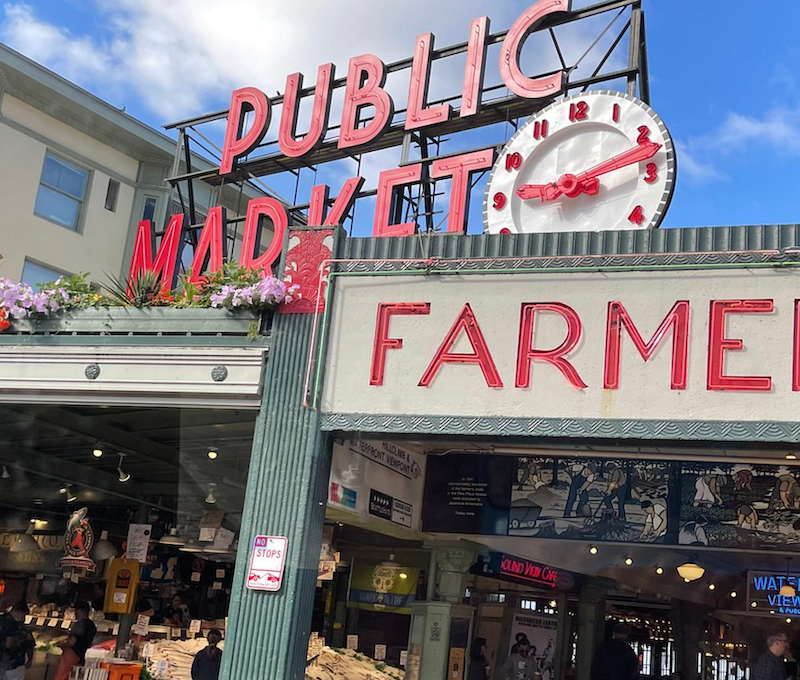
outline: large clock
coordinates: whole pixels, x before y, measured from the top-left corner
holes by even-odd
[[[672,198],[676,171],[675,151],[669,132],[660,117],[644,102],[626,94],[612,91],[595,91],[563,99],[544,108],[524,124],[508,142],[491,172],[484,200],[485,230],[490,233],[514,233],[617,230],[655,228],[660,224]]]

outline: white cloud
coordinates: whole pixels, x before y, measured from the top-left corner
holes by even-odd
[[[703,152],[697,152],[693,150],[686,144],[676,141],[678,165],[678,171],[681,176],[687,176],[693,183],[702,184],[713,181],[719,181],[729,179],[725,175],[714,166],[713,162],[700,160],[699,155]]]

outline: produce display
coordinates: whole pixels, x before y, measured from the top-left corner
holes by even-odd
[[[306,667],[305,680],[404,680],[405,676],[404,671],[389,665],[381,661],[377,661],[363,654],[353,650],[333,648],[325,646],[319,656]]]

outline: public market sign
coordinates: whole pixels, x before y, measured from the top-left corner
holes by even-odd
[[[377,277],[339,277],[337,284],[322,407],[328,413],[567,418],[754,421],[769,413],[772,421],[795,421],[800,389],[800,303],[795,270],[733,269],[724,272],[706,270],[643,272],[612,272],[455,275],[437,277],[391,276],[391,285],[379,285]]]
[[[675,152],[666,126],[646,104],[626,94],[596,91],[570,97],[543,109],[519,130],[500,153],[493,147],[445,156],[382,171],[377,182],[372,234],[376,237],[414,235],[416,222],[394,223],[391,216],[396,195],[408,185],[426,181],[451,179],[447,232],[465,233],[473,174],[493,169],[484,200],[485,230],[495,233],[510,233],[650,228],[658,226],[668,207],[674,186]],[[427,98],[434,52],[434,36],[427,32],[416,37],[412,54],[404,131],[409,132],[445,123],[457,117],[465,120],[464,129],[487,124],[476,121],[481,110],[489,40],[489,17],[475,18],[469,26],[460,108],[456,113],[449,103],[429,104]],[[385,134],[393,121],[395,106],[391,95],[385,88],[387,66],[377,55],[366,54],[350,58],[344,86],[344,97],[336,147],[355,154]],[[566,92],[567,70],[531,79],[520,70],[519,58],[529,35],[553,19],[570,13],[572,0],[539,0],[523,12],[504,36],[495,67],[503,83],[518,100],[549,101]],[[287,77],[277,129],[277,144],[284,157],[318,162],[314,154],[326,140],[336,76],[332,62],[319,66],[308,133],[301,136],[296,132],[304,75],[295,72]],[[228,176],[243,158],[258,148],[272,126],[272,100],[257,87],[243,87],[232,92],[218,174]],[[251,199],[246,209],[240,263],[243,267],[268,271],[281,254],[288,223],[286,207],[273,197]],[[150,221],[140,222],[131,263],[132,277],[145,269],[156,270],[165,282],[173,282],[184,238],[184,215],[173,216],[154,256]],[[218,205],[210,209],[194,251],[190,282],[197,283],[206,271],[217,271],[225,259],[226,210]],[[329,207],[329,186],[315,185],[309,194],[308,226],[336,226],[346,218],[364,183],[363,176],[348,178]],[[266,218],[274,225],[271,240],[261,252],[261,222]]]

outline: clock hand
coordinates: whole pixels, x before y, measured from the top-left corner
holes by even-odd
[[[553,200],[565,193],[568,197],[574,197],[582,193],[593,195],[597,193],[599,189],[598,176],[650,158],[661,148],[660,144],[653,142],[644,142],[635,147],[619,154],[577,175],[566,173],[557,182],[540,185],[527,184],[520,186],[515,193],[524,200],[539,198],[543,201]]]

